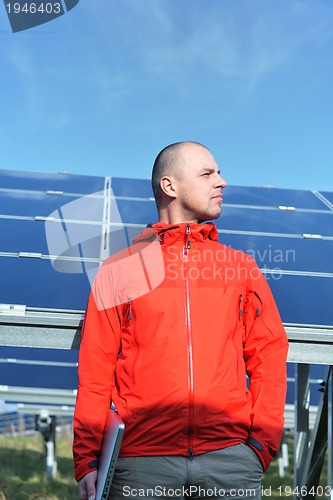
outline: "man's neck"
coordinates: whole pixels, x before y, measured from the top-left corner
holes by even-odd
[[[190,215],[187,216],[184,214],[174,210],[171,210],[170,207],[166,207],[166,208],[159,210],[159,222],[170,224],[191,223],[193,223],[198,224],[199,222],[195,217],[191,217]]]

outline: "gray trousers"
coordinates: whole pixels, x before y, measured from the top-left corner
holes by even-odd
[[[189,458],[178,456],[123,457],[118,459],[117,465],[109,497],[110,500],[119,500],[147,498],[152,500],[163,498],[182,499],[193,498],[208,499],[208,498],[233,500],[260,499],[261,481],[263,470],[262,465],[256,453],[249,447],[243,444],[229,447]]]

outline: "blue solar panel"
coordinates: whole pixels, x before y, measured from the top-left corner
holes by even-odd
[[[141,201],[121,200],[116,200],[121,219],[123,223],[128,223],[141,224],[145,225],[151,223],[157,222],[158,218],[156,208],[154,202]]]
[[[157,212],[152,197],[150,180],[111,178],[111,186],[116,199],[115,203],[108,199],[108,192],[103,197],[104,178],[63,174],[48,174],[8,171],[0,171],[0,230],[2,234],[0,252],[7,252],[13,256],[0,256],[0,268],[2,275],[2,284],[0,290],[0,301],[7,303],[20,303],[35,307],[83,310],[91,287],[85,271],[95,272],[98,266],[97,260],[108,252],[113,253],[130,244],[131,240],[146,224],[157,221]],[[288,292],[312,277],[314,284],[306,291],[302,292],[308,323],[318,323],[317,314],[307,302],[315,303],[316,291],[313,286],[330,287],[330,277],[299,276],[299,274],[332,273],[331,258],[333,246],[333,210],[319,198],[323,195],[329,202],[333,202],[333,193],[321,192],[318,196],[312,191],[228,186],[225,191],[222,216],[215,223],[221,231],[219,237],[222,242],[250,253],[264,271],[276,268],[289,273],[275,282],[271,281],[285,316],[300,324],[305,318],[297,304],[293,307],[289,304],[297,299],[295,294],[289,296],[279,288],[283,285],[288,288]],[[28,252],[61,257],[52,268],[51,259],[18,258],[18,252]],[[101,193],[97,196],[69,196],[68,193]],[[55,221],[32,220],[36,217],[56,217]],[[321,235],[324,239],[309,239],[310,234]],[[65,194],[46,194],[47,190],[64,192]],[[281,207],[296,207],[293,211],[277,208]],[[103,224],[109,212],[108,224]],[[312,313],[316,321],[309,321]]]
[[[323,236],[333,236],[333,211],[329,211],[327,207],[321,212],[306,212],[290,210],[282,210],[274,209],[270,210],[251,208],[249,207],[243,208],[228,206],[224,206],[222,210],[222,216],[214,222],[219,229],[227,230],[247,231],[290,234],[320,234]],[[153,202],[144,201],[120,200],[116,200],[122,222],[126,223],[145,224],[157,221],[157,211]]]
[[[243,209],[229,206],[222,207],[222,215],[216,222],[218,229],[228,230],[247,231],[292,234],[319,234],[323,236],[333,236],[333,211],[311,212],[255,209],[248,207]]]
[[[1,245],[0,252],[22,253],[39,253],[43,255],[51,255],[54,257],[68,257],[82,259],[100,259],[102,246],[102,240],[103,226],[100,224],[86,224],[62,221],[57,223],[53,222],[48,223],[48,232],[45,231],[45,223],[40,221],[21,219],[0,219]],[[128,243],[128,239],[123,245],[122,243],[121,249]],[[61,267],[59,261],[56,268]],[[67,268],[72,264],[67,263]],[[119,236],[117,233],[117,238],[119,241]]]
[[[29,307],[40,308],[83,310],[85,309],[90,288],[89,282],[86,274],[79,274],[61,273],[54,270],[49,260],[30,258],[6,257],[2,256],[0,259],[0,273],[1,277],[0,286],[0,303],[15,304],[25,305]]]
[[[42,193],[32,193],[20,191],[9,191],[1,193],[0,200],[0,214],[14,216],[30,216],[28,217],[42,216],[47,217],[51,215],[58,217],[64,216],[64,210],[70,211],[67,218],[82,220],[82,216],[79,210],[74,208],[77,206],[80,207],[84,202],[82,197],[78,197],[58,195],[50,195]],[[86,220],[96,220],[101,221],[103,217],[103,209],[104,203],[103,198],[99,198],[85,197],[87,208],[84,215]],[[62,212],[53,214],[58,208]]]
[[[12,252],[16,253],[21,252],[31,252],[48,254],[48,250],[45,232],[45,226],[43,222],[33,220],[11,219],[0,219],[0,229],[1,239],[0,252]]]
[[[291,271],[315,273],[333,273],[332,259],[333,253],[333,240],[323,240],[296,238],[288,238],[240,234],[219,233],[219,240],[220,242],[236,249],[241,250],[251,255],[259,266],[264,269],[278,269]]]
[[[282,275],[276,279],[267,275],[268,282],[276,300],[282,319],[286,323],[290,323],[304,325],[316,325],[333,327],[332,305],[333,287],[333,277],[327,277],[288,275]]]
[[[236,186],[232,186],[228,185],[223,192],[225,203],[230,204],[244,205],[261,206],[273,207],[284,206],[291,206],[300,209],[312,209],[323,210],[327,209],[324,203],[311,191],[285,189]]]
[[[56,368],[53,366],[27,365],[12,363],[0,363],[0,375],[1,385],[32,387],[37,387],[46,388],[67,389],[71,390],[76,389],[78,380],[77,375],[77,368],[73,367],[61,366],[61,368]],[[17,359],[34,359],[38,361],[49,359],[48,350],[38,351],[35,355],[36,349],[12,349],[8,352],[7,348],[1,348],[0,355],[3,358],[9,357]],[[55,361],[59,361],[61,356],[61,362],[66,362],[66,358],[64,350],[60,354],[58,350],[52,358]],[[73,359],[68,362],[73,362]]]
[[[87,194],[97,192],[104,189],[104,177],[99,177],[69,174],[65,173],[46,173],[6,170],[0,170],[0,188],[25,190],[44,191],[50,190],[61,191],[68,193]]]
[[[112,178],[111,181],[111,187],[115,196],[127,197],[136,198],[150,198],[154,196],[152,191],[151,184],[150,180],[134,179]]]
[[[321,192],[319,193],[325,197],[323,198],[326,198],[332,205],[333,203],[333,192]]]
[[[22,359],[21,353],[24,352],[21,347],[14,347],[2,346],[2,356],[7,358]],[[78,358],[78,354],[77,350],[71,350],[63,350],[62,353],[63,360],[69,363],[76,363]],[[43,359],[50,361],[57,361],[59,357],[59,349],[51,349],[43,349]],[[28,354],[29,360],[40,360],[41,348],[29,348]],[[26,353],[24,358],[27,358]]]

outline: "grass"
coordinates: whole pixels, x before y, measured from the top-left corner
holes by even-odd
[[[6,436],[0,436],[0,500],[78,500],[77,486],[73,476],[73,465],[71,449],[72,438],[70,433],[58,436],[56,444],[57,448],[58,470],[57,477],[53,479],[48,479],[45,469],[44,442],[39,432],[27,437],[20,436],[16,437]],[[287,438],[289,448],[290,476],[283,478],[279,478],[277,460],[274,459],[268,471],[264,474],[262,484],[262,500],[266,498],[293,498],[288,487],[293,488],[292,462],[293,458],[293,448],[292,437]]]
[[[58,470],[56,479],[49,479],[45,471],[44,441],[41,434],[37,433],[28,437],[0,437],[0,500],[78,500],[76,483],[73,477],[73,465],[71,453],[71,437],[67,435],[58,436],[56,444],[57,448]]]

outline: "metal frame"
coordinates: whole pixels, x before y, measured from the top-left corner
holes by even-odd
[[[322,394],[317,413],[315,425],[311,434],[307,430],[305,425],[309,417],[308,408],[306,404],[308,386],[307,379],[309,369],[309,365],[299,365],[298,370],[301,366],[304,371],[303,383],[299,385],[304,388],[303,399],[300,398],[302,391],[298,391],[297,395],[299,412],[300,417],[297,426],[295,435],[304,448],[303,450],[301,445],[297,451],[303,451],[295,457],[295,486],[303,486],[306,493],[300,498],[314,498],[313,492],[317,491],[327,448],[329,457],[332,452],[332,444],[328,437],[328,386],[331,376],[332,366],[327,367],[322,386]],[[332,498],[330,494],[328,498]]]
[[[332,391],[333,343],[333,328],[329,327],[325,328],[310,325],[306,326],[294,326],[285,326],[290,344],[288,362],[296,362],[295,389],[295,421],[294,444],[294,497],[298,499],[317,498],[314,494],[318,489],[319,481],[327,450],[328,462],[328,471],[327,488],[325,492],[327,499],[332,499],[333,491],[332,483],[333,477],[333,464]],[[321,396],[313,429],[310,433],[310,367],[310,363],[326,365],[326,372],[322,383]]]
[[[0,313],[0,345],[7,346],[64,349],[78,349],[83,316],[83,312],[77,311],[61,311],[34,309],[28,309],[13,305],[9,308],[4,308],[4,312]],[[56,417],[72,416],[74,412],[74,405],[77,391],[67,390],[15,387],[0,386],[0,400],[19,402],[18,412],[25,414],[34,414],[36,418],[36,429],[43,435],[45,454],[45,470],[48,477],[55,478],[57,473],[56,437]]]
[[[0,398],[8,402],[17,402],[38,404],[41,406],[46,404],[53,405],[74,406],[76,397],[76,390],[42,388],[20,387],[14,386],[0,385]]]
[[[14,305],[11,313],[5,312],[0,314],[0,345],[4,346],[58,349],[79,349],[80,337],[84,311],[68,311],[46,310],[30,308],[26,308],[23,313],[16,314]]]

